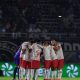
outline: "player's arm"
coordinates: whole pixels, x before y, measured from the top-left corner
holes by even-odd
[[[21,54],[24,54],[26,50],[26,46],[23,45],[21,50]]]
[[[53,49],[56,51],[60,49],[60,46],[56,45],[57,46],[53,46]]]
[[[61,44],[59,43],[58,42],[57,49],[59,50],[61,48]]]
[[[58,50],[62,47],[58,45],[57,47],[57,51]]]
[[[39,44],[36,45],[41,48],[42,50],[43,48],[43,46]]]

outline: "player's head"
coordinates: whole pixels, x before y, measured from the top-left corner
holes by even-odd
[[[51,40],[51,45],[54,45],[52,46],[56,45],[57,41],[55,40]]]
[[[23,42],[22,44],[26,46],[29,42]]]
[[[49,41],[45,40],[47,41],[44,41],[43,45],[47,45],[45,46],[49,45]]]
[[[24,42],[23,41],[22,46],[26,46],[27,47],[29,43],[30,42]]]

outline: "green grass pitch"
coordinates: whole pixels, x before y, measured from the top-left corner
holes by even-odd
[[[0,77],[0,80],[12,80],[12,77]],[[80,78],[62,78],[62,80],[80,80]],[[43,78],[41,77],[39,77],[38,80],[43,80]],[[25,80],[25,79],[24,78],[24,80]]]

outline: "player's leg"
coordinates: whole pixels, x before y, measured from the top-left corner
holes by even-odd
[[[22,66],[21,68],[22,64],[22,58],[20,58],[19,70],[19,80],[23,77],[21,77],[22,73]]]
[[[43,75],[44,79],[46,76],[45,72],[46,74],[45,69],[45,68],[43,68]]]
[[[35,63],[36,67],[35,65],[35,80],[38,80],[38,70],[40,67],[40,61],[36,60]]]
[[[57,73],[56,69],[52,69],[52,80],[56,80],[57,74]]]
[[[62,76],[62,70],[64,63],[64,59],[60,59],[62,60],[58,60],[58,80],[61,80]]]
[[[38,80],[38,69],[34,69],[34,73],[33,80]]]
[[[33,80],[34,76],[34,71],[33,64],[33,60],[32,60],[28,62],[30,63],[29,64],[30,74],[30,80]]]
[[[23,76],[24,68],[20,67],[19,72],[19,80],[23,80]]]
[[[31,69],[31,80],[38,80],[38,69]]]
[[[16,80],[16,76],[17,70],[17,65],[14,69],[13,76],[13,80]]]
[[[58,79],[56,80],[61,80],[62,76],[62,69],[58,69]]]
[[[26,69],[26,80],[30,80],[30,69]]]
[[[18,76],[18,80],[19,80],[19,66],[17,70]]]
[[[33,72],[32,77],[33,80],[37,80],[38,78],[38,70],[40,66],[40,61],[36,60],[32,60],[31,63],[32,74]]]
[[[52,80],[57,80],[57,73],[56,68],[57,70],[58,62],[56,58],[55,60],[53,60],[51,65],[52,69]]]
[[[44,80],[50,80],[50,70],[51,60],[45,60],[44,62],[44,66],[45,70],[44,68],[45,72],[44,70],[45,74],[44,72],[45,77],[44,75]]]
[[[44,79],[45,77],[45,72],[44,61],[42,61],[42,67],[43,73],[42,71],[43,77]]]
[[[24,66],[24,60],[20,59],[20,63],[19,74],[19,80],[22,80],[23,78]]]
[[[50,80],[50,69],[45,69],[45,75],[44,73],[45,77],[44,75],[44,80]]]
[[[33,80],[34,76],[34,69],[30,69],[30,80]]]
[[[30,80],[30,70],[29,61],[26,61],[26,80]]]
[[[47,79],[50,80],[50,68],[48,69],[46,69]]]

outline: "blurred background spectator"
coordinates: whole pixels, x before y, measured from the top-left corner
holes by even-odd
[[[47,40],[56,39],[62,42],[67,42],[71,43],[68,45],[72,45],[72,43],[80,43],[80,0],[0,0],[0,40],[2,41],[7,40],[5,41],[10,41],[18,45],[19,45],[24,41],[28,40],[32,38],[33,39],[40,39],[42,41]],[[75,51],[73,52],[68,52],[64,54],[66,55],[68,53],[73,53],[73,55],[78,53]],[[74,57],[71,55],[73,57],[68,59],[70,59],[70,60],[66,60],[68,63]],[[76,57],[74,55],[75,59]]]
[[[76,38],[77,39],[80,35],[79,36],[80,26],[79,28],[80,24],[80,1],[78,0],[55,0],[57,1],[53,0],[3,0],[5,1],[1,0],[0,1],[0,33],[19,33],[19,37],[21,33],[26,33],[28,34],[33,32],[34,33],[39,32],[37,33],[41,33],[43,34],[44,32],[44,36],[47,36],[47,38],[50,38],[51,39],[53,34],[53,36],[54,36],[56,32],[56,36],[57,34],[60,40],[63,36],[67,37],[71,39],[71,35],[74,34]],[[40,35],[35,34],[38,38],[39,36]],[[43,37],[43,36],[42,34],[41,37]],[[44,37],[45,39],[46,37]],[[49,33],[51,34],[48,34]],[[73,40],[73,37],[72,38]]]

